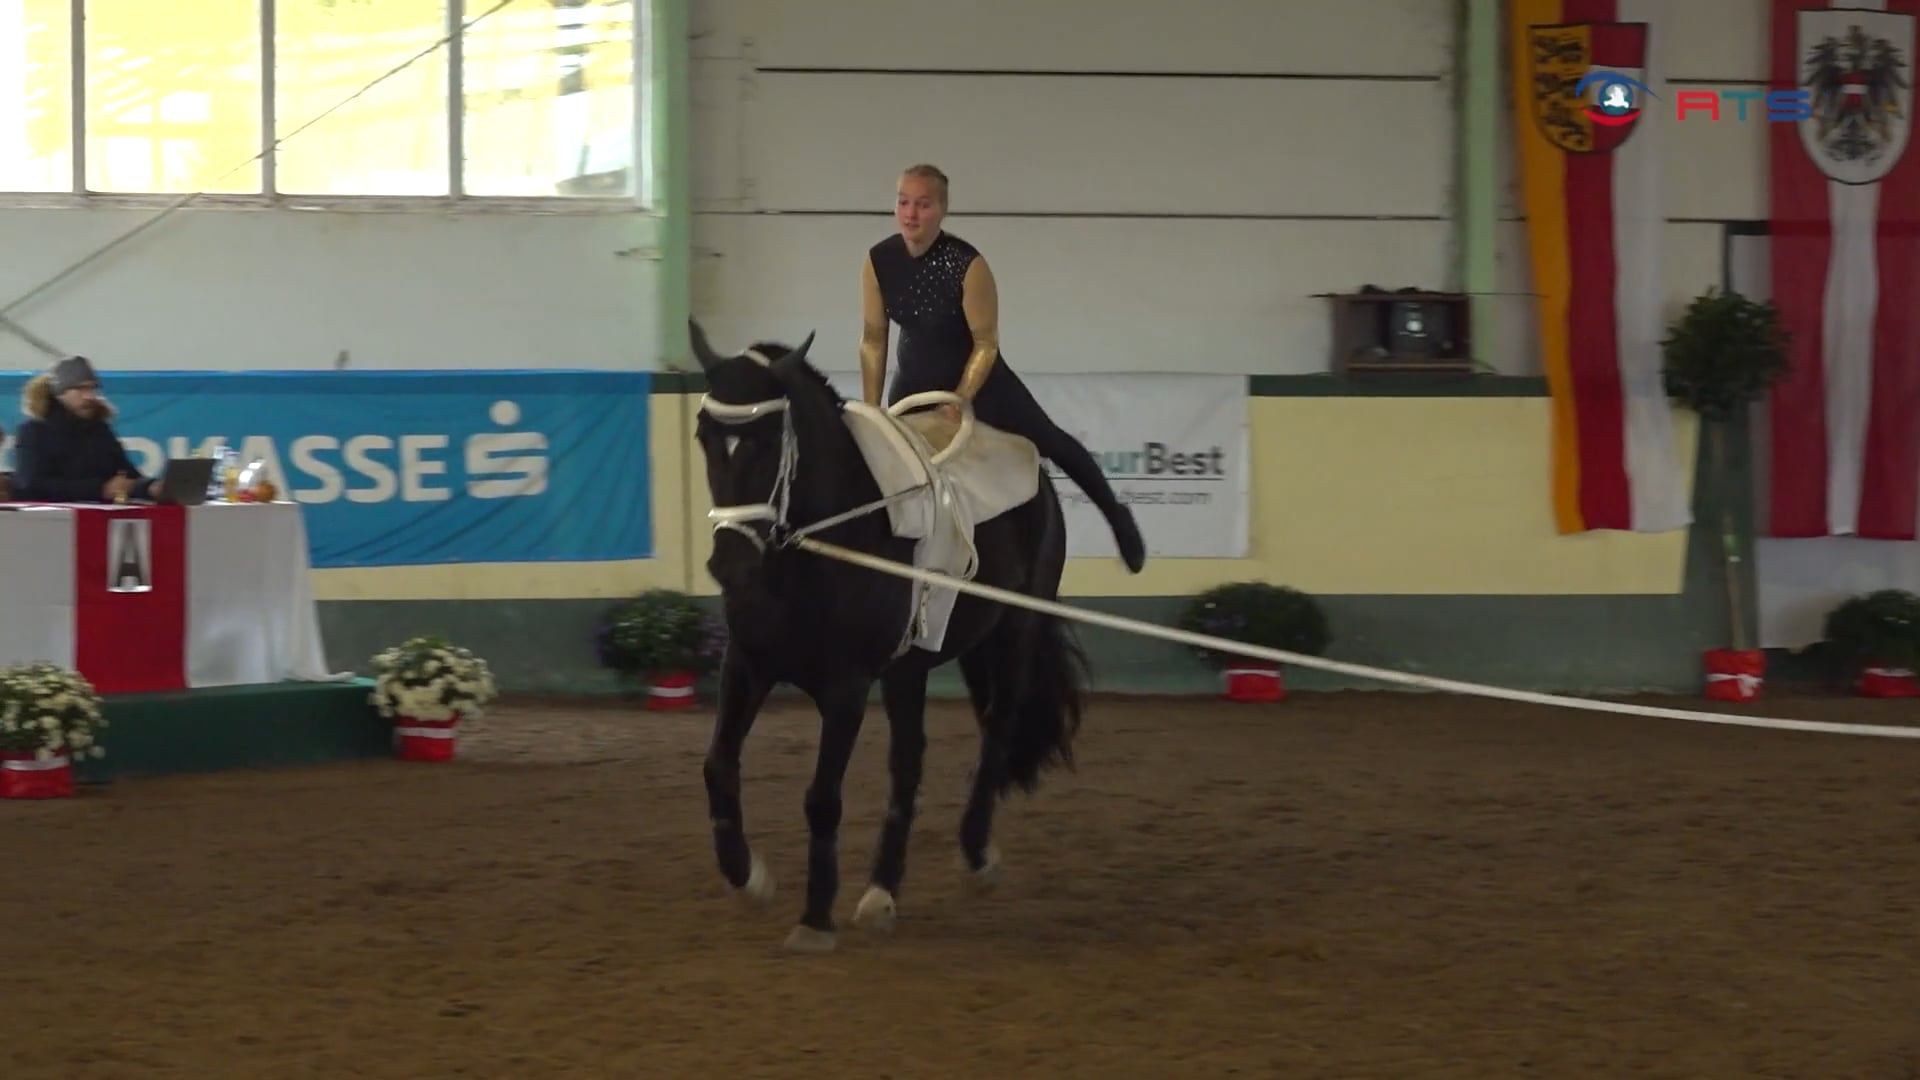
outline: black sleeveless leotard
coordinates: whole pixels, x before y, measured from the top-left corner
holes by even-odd
[[[898,370],[887,396],[890,402],[921,391],[957,389],[974,344],[963,306],[965,274],[979,253],[970,243],[943,231],[925,253],[917,257],[910,253],[903,238],[897,233],[870,247],[869,255],[884,303],[887,318],[899,326]],[[1006,393],[999,384],[1016,380],[1002,359],[996,361],[976,399],[976,410],[992,411],[998,397]]]

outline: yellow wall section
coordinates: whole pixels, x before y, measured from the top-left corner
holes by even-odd
[[[1688,532],[1641,534],[1599,532],[1562,536],[1556,530],[1551,499],[1550,400],[1544,397],[1467,398],[1257,397],[1250,400],[1252,479],[1249,558],[1241,560],[1152,560],[1137,577],[1113,560],[1071,561],[1062,590],[1069,595],[1188,595],[1220,582],[1258,578],[1318,594],[1461,595],[1678,594],[1683,586]],[[1691,479],[1697,425],[1690,411],[1676,412],[1677,465]]]
[[[1183,596],[1231,579],[1267,579],[1321,594],[1430,595],[1678,594],[1684,579],[1687,532],[1556,534],[1550,494],[1550,400],[1543,397],[1480,398],[1256,397],[1249,400],[1253,473],[1250,557],[1237,560],[1156,559],[1137,577],[1112,559],[1073,560],[1062,588],[1068,596]],[[660,585],[712,596],[717,590],[701,565],[708,552],[708,497],[690,427],[697,396],[656,395],[651,399],[655,559],[616,563],[500,564],[322,570],[313,575],[319,600],[612,598]],[[1676,410],[1677,466],[1691,478],[1698,427],[1691,412]]]

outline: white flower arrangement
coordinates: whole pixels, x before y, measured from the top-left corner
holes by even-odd
[[[99,697],[91,683],[77,673],[50,663],[34,663],[0,669],[0,751],[33,755],[37,761],[50,761],[65,755],[75,762],[84,758],[97,759],[105,756],[99,732],[108,726]]]
[[[467,650],[434,636],[418,636],[378,654],[370,660],[377,679],[370,700],[383,717],[436,721],[478,718],[498,694],[488,664]]]

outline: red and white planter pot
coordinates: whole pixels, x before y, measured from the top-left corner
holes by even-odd
[[[668,711],[695,708],[699,704],[695,689],[695,675],[680,670],[656,673],[649,678],[645,708],[652,711]]]
[[[1763,687],[1766,659],[1764,650],[1713,649],[1705,653],[1705,676],[1704,697],[1713,700],[1732,702],[1748,702],[1758,698]]]
[[[1251,660],[1235,660],[1232,665],[1222,670],[1223,697],[1235,702],[1261,703],[1281,701],[1287,696],[1279,665],[1265,661]]]
[[[455,756],[459,715],[443,720],[429,720],[401,716],[395,728],[395,742],[396,756],[402,760],[422,762],[442,762],[452,760]]]
[[[1912,670],[1898,667],[1870,666],[1863,670],[1856,684],[1856,692],[1862,696],[1876,698],[1920,698],[1920,680]]]
[[[69,798],[75,795],[75,786],[70,759],[65,754],[42,760],[30,752],[0,751],[0,799],[36,799]]]

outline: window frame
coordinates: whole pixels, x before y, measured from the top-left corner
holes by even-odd
[[[0,209],[168,209],[184,203],[207,209],[387,212],[594,214],[649,212],[656,208],[658,183],[652,173],[648,139],[651,131],[652,79],[657,66],[652,29],[653,0],[633,0],[633,118],[631,154],[634,192],[624,196],[489,196],[468,194],[464,189],[465,106],[463,45],[469,7],[486,14],[497,0],[445,0],[448,98],[448,193],[443,195],[316,195],[282,193],[276,189],[276,0],[258,0],[261,47],[261,192],[249,194],[98,192],[87,188],[86,0],[68,0],[71,72],[68,91],[72,109],[70,133],[71,189],[65,192],[0,190]]]

